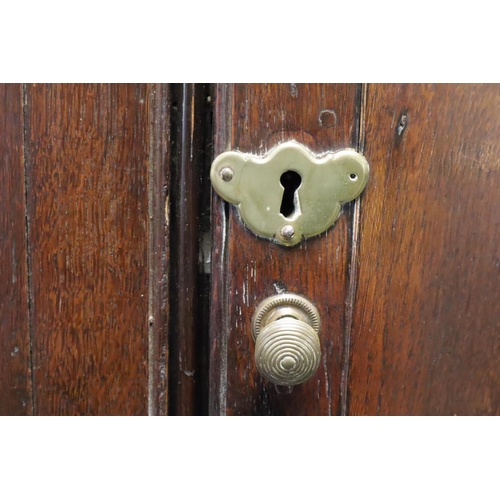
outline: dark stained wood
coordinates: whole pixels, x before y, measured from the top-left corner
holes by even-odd
[[[284,248],[256,237],[241,224],[233,207],[212,196],[213,245],[210,310],[206,303],[206,249],[209,136],[208,86],[155,84],[121,85],[0,85],[0,279],[0,415],[205,414],[252,415],[341,414],[360,415],[500,415],[500,253],[498,242],[500,219],[495,210],[500,194],[500,85],[343,85],[329,84],[217,85],[214,97],[214,155],[231,148],[262,155],[281,142],[296,139],[317,153],[351,146],[363,150],[371,166],[371,179],[359,200],[347,205],[333,229],[294,248]],[[322,319],[322,365],[311,380],[289,392],[263,380],[254,366],[250,320],[258,302],[282,289],[299,293],[317,303]],[[210,344],[206,340],[210,313]]]
[[[0,284],[0,415],[28,415],[32,413],[32,398],[30,364],[30,350],[28,316],[26,232],[25,215],[25,185],[23,155],[23,128],[22,85],[2,84],[0,90]]]
[[[148,412],[148,164],[149,142],[148,87],[144,85],[29,85],[26,89],[26,163],[28,188],[29,251],[32,264],[31,317],[33,336],[35,414],[117,414],[140,415]]]
[[[344,341],[345,317],[351,244],[352,205],[346,205],[334,228],[293,248],[285,248],[256,237],[239,222],[234,206],[230,206],[227,219],[222,202],[214,199],[214,240],[212,290],[211,372],[210,387],[211,393],[210,410],[211,414],[251,415],[340,414],[340,387]],[[308,84],[252,85],[218,85],[216,94],[215,155],[226,149],[238,149],[245,152],[262,155],[281,142],[294,139],[304,144],[316,153],[357,145],[358,94],[356,85]],[[258,303],[279,290],[285,290],[303,295],[316,303],[323,321],[321,336],[323,354],[321,367],[313,378],[289,392],[265,381],[258,373],[253,360],[254,348],[250,327],[250,320]]]
[[[208,410],[210,415],[226,415],[227,377],[227,339],[229,331],[229,325],[227,311],[227,295],[228,281],[226,273],[227,265],[227,230],[228,206],[213,190],[211,207],[212,221],[212,255],[211,260],[212,272],[210,287],[210,353],[209,376],[209,393]],[[214,157],[225,151],[231,149],[231,123],[233,84],[217,84],[214,90],[214,116],[213,145]]]
[[[361,207],[358,283],[353,315],[348,413],[356,415],[496,415],[500,414],[500,218],[497,207],[500,196],[500,87],[496,85],[368,85],[365,153],[371,167],[371,178],[363,196]]]
[[[170,166],[171,154],[170,114],[171,106],[170,86],[166,84],[150,84],[149,89],[150,115],[149,192],[149,304],[149,415],[166,415],[168,411],[168,328],[169,306],[168,298],[170,250],[169,230],[170,226],[169,207],[171,176]]]
[[[211,259],[212,268],[210,294],[210,347],[209,370],[209,415],[225,415],[227,403],[227,343],[229,330],[228,303],[228,287],[229,281],[226,274],[228,237],[227,232],[228,206],[222,199],[213,192],[212,197],[211,212],[213,231]],[[214,156],[231,149],[231,137],[233,84],[217,84],[214,90],[214,117],[213,146]]]
[[[171,244],[170,254],[171,260],[170,298],[169,313],[170,348],[169,365],[169,413],[173,415],[199,415],[207,413],[207,378],[208,352],[207,347],[208,327],[203,308],[203,276],[200,258],[201,252],[203,195],[202,188],[210,189],[209,185],[203,186],[202,179],[206,170],[205,159],[206,138],[210,131],[207,126],[209,86],[201,84],[172,85],[172,99],[175,115],[173,122],[173,146],[175,150],[174,166],[172,176],[169,220]],[[208,180],[208,172],[204,175]]]

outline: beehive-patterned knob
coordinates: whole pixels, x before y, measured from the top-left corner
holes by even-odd
[[[252,322],[253,334],[256,341],[255,348],[255,362],[260,373],[268,380],[279,385],[293,386],[304,382],[314,375],[319,365],[321,356],[321,349],[319,335],[319,315],[317,309],[307,300],[294,294],[280,294],[264,300],[257,309]]]

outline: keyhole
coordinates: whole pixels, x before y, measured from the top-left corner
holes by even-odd
[[[280,211],[283,216],[288,218],[292,216],[298,207],[298,198],[295,193],[301,184],[301,177],[296,171],[285,171],[280,178],[280,182],[284,189]]]

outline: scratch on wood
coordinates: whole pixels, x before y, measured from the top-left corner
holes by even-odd
[[[221,361],[220,370],[219,400],[220,402],[220,415],[225,416],[227,411],[227,376],[228,354],[227,348],[229,331],[229,320],[227,311],[222,311],[223,317],[223,331],[221,335],[220,350]],[[224,217],[222,219],[222,247],[221,252],[222,256],[222,268],[220,272],[224,272],[225,270],[227,246],[227,222],[228,214],[226,208]],[[228,285],[227,280],[224,280],[224,293],[222,294],[222,298],[225,310],[227,307],[227,289]]]

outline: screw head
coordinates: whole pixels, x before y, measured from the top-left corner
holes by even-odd
[[[220,172],[220,176],[225,182],[229,182],[234,177],[234,173],[232,169],[228,167],[223,167]]]
[[[295,233],[293,226],[289,225],[284,225],[281,229],[280,233],[284,239],[290,240],[294,237]]]

